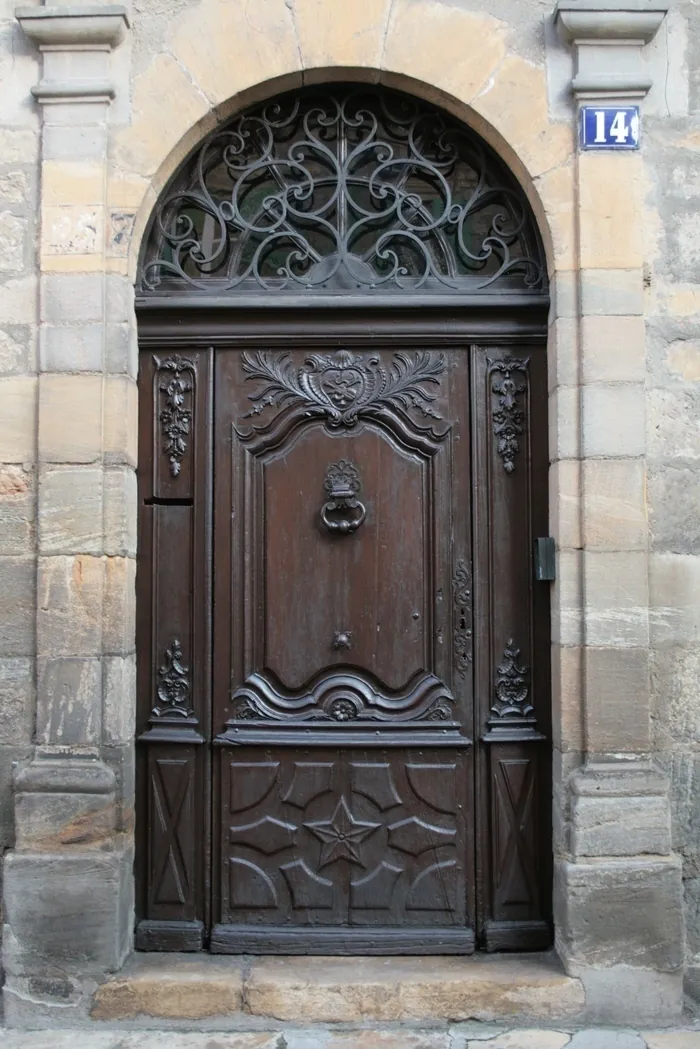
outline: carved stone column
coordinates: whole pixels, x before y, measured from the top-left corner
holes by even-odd
[[[649,649],[648,530],[645,501],[646,465],[645,333],[643,294],[642,219],[643,152],[578,151],[579,298],[581,497],[582,689],[585,763],[571,778],[570,856],[558,863],[555,908],[558,950],[568,971],[584,980],[590,1017],[636,1020],[679,1016],[682,999],[683,924],[680,864],[671,852],[668,783],[651,762]],[[559,0],[555,17],[561,33],[575,48],[575,73],[572,84],[578,122],[580,104],[592,101],[620,107],[639,102],[651,86],[643,49],[661,24],[667,5],[659,0]]]
[[[135,509],[134,480],[136,429],[134,368],[110,335],[111,302],[105,254],[106,168],[109,107],[115,92],[110,75],[110,51],[122,42],[129,22],[121,5],[19,7],[16,18],[43,55],[43,76],[32,92],[43,110],[41,187],[39,400],[37,457],[39,465],[36,752],[31,764],[17,771],[15,782],[16,848],[5,859],[3,960],[6,1019],[13,1024],[44,1013],[55,1023],[66,1023],[83,1006],[91,979],[120,966],[129,948],[132,922],[131,889],[130,764],[133,698]]]

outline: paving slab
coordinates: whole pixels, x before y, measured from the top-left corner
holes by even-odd
[[[626,1031],[599,1028],[585,1030],[575,1033],[566,1049],[646,1049],[645,1043],[640,1034],[632,1031]]]
[[[646,1042],[648,1049],[700,1049],[700,1031],[664,1031],[662,1032],[644,1032],[642,1036]]]
[[[515,1031],[506,1032],[486,1041],[468,1042],[467,1045],[478,1045],[479,1049],[521,1049],[564,1049],[571,1041],[571,1033],[548,1030],[536,1029],[524,1029]]]

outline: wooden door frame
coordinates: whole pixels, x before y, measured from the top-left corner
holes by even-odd
[[[467,303],[440,296],[440,301],[415,299],[408,305],[395,295],[389,300],[321,300],[299,296],[292,305],[272,296],[269,303],[258,297],[254,305],[194,296],[137,300],[139,351],[161,359],[197,354],[199,370],[192,405],[199,416],[193,424],[192,442],[198,470],[191,492],[195,527],[203,537],[193,629],[206,648],[201,665],[194,667],[196,717],[191,725],[153,718],[153,599],[140,557],[137,573],[137,655],[138,659],[136,833],[136,948],[143,950],[198,950],[203,948],[212,925],[212,879],[218,871],[212,851],[211,819],[218,800],[212,790],[211,708],[212,704],[211,646],[212,636],[211,550],[213,467],[212,463],[213,355],[219,350],[254,348],[365,347],[374,340],[398,348],[422,347],[428,339],[432,348],[496,346],[513,351],[536,350],[546,360],[548,297],[495,295]],[[191,847],[193,887],[187,912],[178,917],[149,901],[149,820],[156,820],[147,763],[154,748],[170,761],[186,760],[192,814],[198,813],[202,829],[199,847]],[[551,640],[548,587],[535,592],[540,607],[533,615],[540,657],[536,669],[539,694],[546,698],[538,708],[539,725],[547,740],[548,756],[552,754],[550,658]],[[158,438],[154,433],[154,403],[140,391],[139,553],[145,549],[144,506],[155,502],[151,488]],[[540,815],[551,843],[551,762],[541,785]],[[547,470],[544,462],[537,501],[543,534],[547,534]],[[482,931],[484,911],[484,873],[477,860],[477,930]],[[491,841],[484,817],[476,847],[483,862]],[[551,856],[547,868],[547,927],[551,929]],[[500,931],[486,938],[488,950],[509,944]],[[544,424],[538,427],[540,456],[547,440],[545,387]],[[477,788],[487,774],[482,760],[476,775]],[[176,825],[167,832],[178,836]],[[149,450],[147,464],[140,458]]]

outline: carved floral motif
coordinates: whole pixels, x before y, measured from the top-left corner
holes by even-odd
[[[494,376],[491,388],[497,399],[497,406],[493,411],[493,429],[497,442],[497,451],[503,462],[504,471],[509,474],[515,470],[515,459],[520,447],[519,437],[523,433],[524,423],[524,413],[519,406],[518,397],[527,390],[527,383],[514,377],[516,373],[527,374],[529,362],[529,358],[521,358],[509,357],[497,360],[487,357],[489,377]],[[496,373],[500,373],[501,378],[496,377]]]
[[[187,718],[191,716],[193,712],[191,704],[191,687],[189,667],[182,662],[182,651],[179,639],[174,638],[165,653],[165,660],[157,672],[157,692],[158,702],[153,711],[153,715],[157,717],[172,716]]]
[[[188,396],[193,392],[197,358],[188,358],[177,355],[162,360],[154,355],[157,373],[165,373],[158,381],[158,391],[164,395],[162,408],[159,414],[162,435],[164,439],[163,451],[168,457],[170,472],[173,477],[178,477],[181,471],[181,463],[187,451],[187,438],[191,432],[192,410],[187,406]]]
[[[519,665],[520,649],[515,646],[513,639],[509,639],[505,648],[503,662],[497,667],[497,679],[495,689],[496,699],[491,708],[493,714],[500,718],[507,718],[511,717],[524,718],[532,714],[535,710],[529,701],[529,676],[530,670],[529,665]]]
[[[442,417],[431,406],[437,395],[426,388],[426,384],[439,385],[440,377],[446,370],[445,354],[425,351],[411,353],[395,352],[390,367],[385,366],[377,354],[358,354],[343,349],[331,354],[310,354],[299,368],[295,365],[289,353],[262,351],[242,354],[242,366],[248,378],[261,381],[261,388],[248,396],[255,406],[243,418],[259,415],[268,407],[283,408],[307,404],[317,415],[325,417],[330,427],[353,427],[362,417],[369,417],[386,408],[416,410],[423,416],[438,420]]]

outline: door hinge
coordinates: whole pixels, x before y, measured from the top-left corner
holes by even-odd
[[[534,561],[535,577],[537,581],[555,581],[555,544],[552,536],[536,538],[534,546]]]

